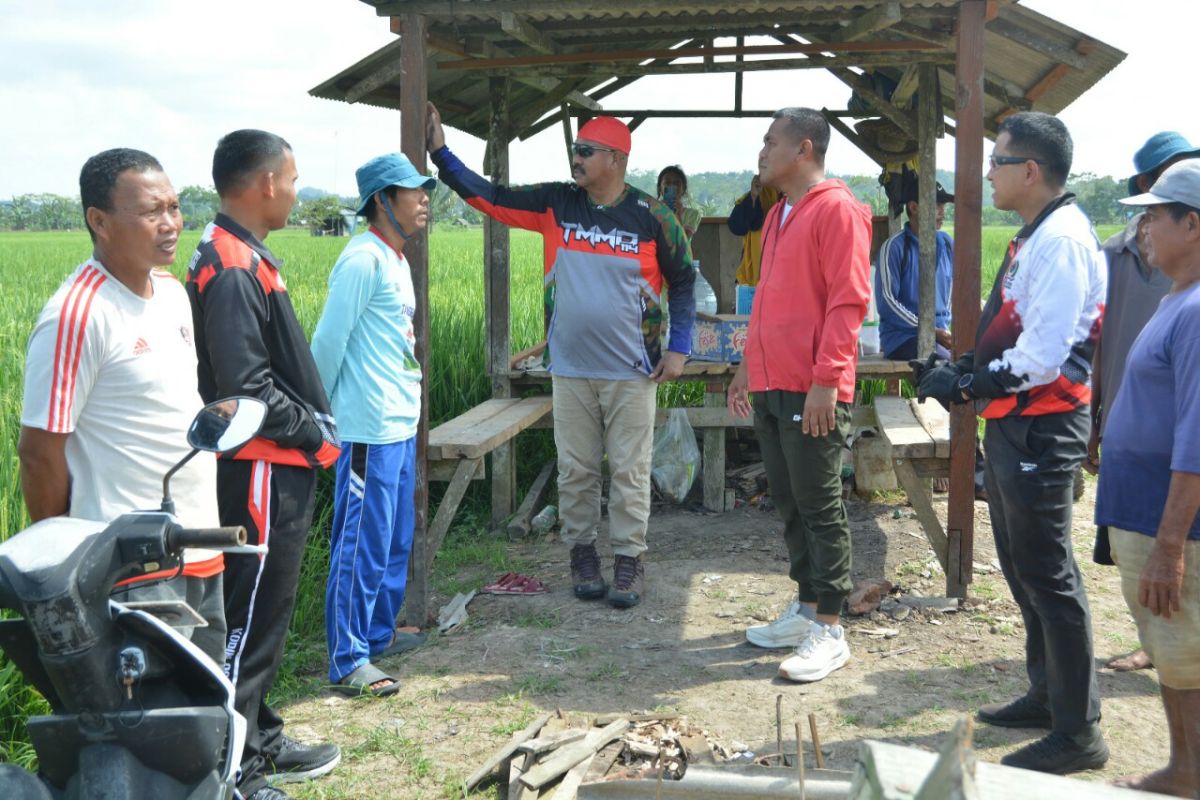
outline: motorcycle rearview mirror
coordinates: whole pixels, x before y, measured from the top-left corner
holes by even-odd
[[[265,418],[267,408],[265,403],[253,397],[238,396],[227,398],[208,404],[197,413],[187,432],[187,440],[192,449],[189,454],[172,467],[164,477],[161,511],[173,514],[175,510],[169,487],[171,478],[200,451],[220,453],[235,449],[248,442],[258,433]]]

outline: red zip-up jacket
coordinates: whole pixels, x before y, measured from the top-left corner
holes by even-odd
[[[751,392],[778,390],[807,393],[813,383],[837,387],[838,401],[853,402],[858,338],[870,297],[870,268],[871,212],[840,179],[828,179],[814,186],[797,202],[781,227],[780,222],[785,203],[780,201],[771,208],[764,222],[761,273],[750,320],[745,355]]]

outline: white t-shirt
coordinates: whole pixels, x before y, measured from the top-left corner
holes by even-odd
[[[71,479],[69,516],[106,522],[130,510],[154,510],[160,507],[163,476],[191,450],[185,438],[190,422],[203,404],[197,389],[197,367],[190,304],[184,288],[172,274],[155,269],[152,274],[153,297],[138,297],[93,258],[75,269],[45,305],[30,337],[26,361],[22,425],[68,435],[66,456]],[[170,482],[179,522],[192,527],[218,526],[215,456],[203,452],[196,455]],[[188,550],[185,559],[190,564],[215,558],[217,552]]]
[[[780,228],[781,228],[794,207],[793,203],[786,200],[780,216]]]

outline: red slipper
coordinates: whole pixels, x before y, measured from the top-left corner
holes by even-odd
[[[535,577],[511,573],[507,573],[493,583],[480,588],[481,593],[518,595],[546,593],[548,590],[544,583]]]

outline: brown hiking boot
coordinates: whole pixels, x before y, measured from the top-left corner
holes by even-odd
[[[601,574],[600,560],[596,550],[594,544],[572,546],[570,557],[571,576],[575,595],[578,599],[587,600],[599,599],[605,595],[607,585]]]
[[[614,576],[612,585],[608,589],[607,599],[612,606],[619,608],[630,608],[640,603],[644,587],[644,567],[639,557],[616,555],[614,563]]]

